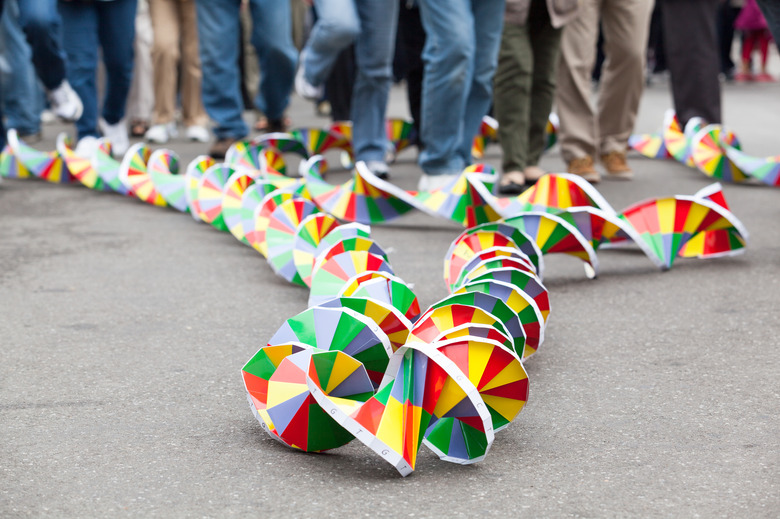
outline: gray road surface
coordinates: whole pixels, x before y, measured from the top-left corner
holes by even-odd
[[[441,462],[424,449],[415,474],[405,478],[357,442],[327,454],[307,455],[286,448],[268,438],[248,410],[239,369],[285,320],[306,308],[307,292],[276,277],[259,254],[185,215],[77,186],[59,186],[33,180],[4,181],[0,188],[0,516],[103,517],[360,517],[584,516],[777,517],[780,512],[780,362],[780,190],[764,187],[726,185],[726,198],[752,234],[748,253],[735,259],[680,260],[670,272],[660,273],[640,252],[601,252],[601,278],[587,281],[577,259],[548,256],[546,278],[553,306],[546,344],[528,364],[532,395],[524,412],[496,440],[484,463],[463,467]],[[444,253],[460,229],[446,222],[415,213],[373,231],[399,276],[413,284],[424,307],[447,295],[440,275]],[[724,98],[725,117],[751,154],[779,154],[780,85],[727,85]],[[704,175],[676,163],[634,158],[635,181],[600,184],[599,189],[616,209],[651,196],[693,193],[710,182]],[[665,84],[647,90],[637,125],[638,131],[654,131],[670,101]],[[405,153],[393,170],[393,181],[411,189],[419,176],[414,151]],[[296,125],[325,125],[308,104],[296,99],[290,113]],[[171,146],[187,160],[206,149],[178,141]],[[406,115],[402,92],[395,89],[390,114]],[[51,149],[60,126],[52,126],[38,148]],[[556,171],[563,165],[555,149],[542,164]],[[493,146],[487,160],[498,167],[501,151]]]

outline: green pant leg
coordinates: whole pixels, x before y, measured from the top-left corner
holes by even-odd
[[[545,2],[533,2],[529,16],[528,24],[534,64],[531,91],[531,96],[527,161],[527,165],[537,165],[545,148],[546,142],[545,129],[554,99],[559,58],[562,29],[552,27]]]
[[[505,24],[498,59],[498,65],[494,79],[494,113],[499,125],[498,135],[503,154],[503,171],[522,171],[527,166],[529,121],[530,115],[530,99],[532,78],[533,60],[528,33],[528,26]]]

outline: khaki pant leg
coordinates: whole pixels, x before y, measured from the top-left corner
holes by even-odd
[[[180,58],[180,23],[178,9],[179,0],[150,0],[150,9],[152,24],[154,32],[154,43],[152,49],[152,59],[154,75],[155,107],[153,117],[155,124],[166,124],[174,121],[178,73],[178,66]]]
[[[201,87],[202,74],[199,55],[196,10],[194,0],[179,1],[179,8],[181,24],[181,96],[183,123],[185,127],[194,126],[206,126],[209,120],[202,102]]]
[[[604,35],[604,50],[606,58],[601,78],[598,104],[599,152],[605,154],[614,151],[625,152],[627,148],[627,140],[633,130],[645,82],[644,77],[650,18],[654,4],[653,0],[604,0],[602,7],[602,27]]]
[[[575,158],[595,155],[597,139],[595,117],[591,102],[591,74],[595,59],[598,34],[599,10],[600,0],[582,0],[580,6],[578,16],[564,27],[561,42],[561,55],[559,64],[556,97],[557,112],[560,119],[560,129],[559,136],[563,158],[568,162]]]

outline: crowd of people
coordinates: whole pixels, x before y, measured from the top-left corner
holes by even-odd
[[[630,179],[633,174],[625,155],[645,83],[648,52],[656,69],[668,68],[674,105],[682,125],[695,116],[712,123],[721,122],[720,78],[748,81],[773,81],[765,66],[772,37],[780,38],[780,2],[767,0],[343,0],[14,0],[0,0],[0,121],[31,142],[40,136],[41,113],[49,112],[76,125],[76,153],[89,157],[101,134],[109,139],[117,156],[129,147],[129,134],[160,145],[180,136],[180,124],[186,139],[210,144],[209,155],[222,158],[233,143],[250,135],[243,114],[248,107],[260,113],[254,132],[286,131],[292,123],[285,114],[293,91],[336,118],[352,120],[354,154],[380,179],[390,176],[384,121],[391,83],[405,79],[419,149],[420,189],[434,189],[447,184],[471,162],[471,144],[485,114],[495,114],[503,156],[502,194],[517,194],[546,173],[539,165],[547,119],[553,105],[560,119],[559,140],[568,171],[596,183],[602,178],[598,163],[608,178]],[[260,85],[248,85],[247,53],[255,53]],[[742,50],[738,66],[730,59],[734,28],[741,34]],[[596,107],[591,103],[595,67],[599,92]],[[105,71],[98,82],[99,59]]]

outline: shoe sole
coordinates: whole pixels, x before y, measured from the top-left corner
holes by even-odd
[[[624,181],[632,180],[634,176],[633,172],[629,171],[623,171],[621,172],[608,173],[606,177],[611,180]]]

